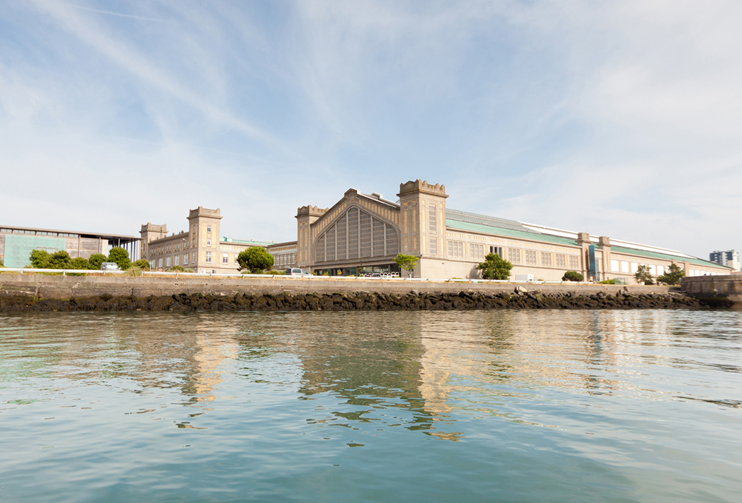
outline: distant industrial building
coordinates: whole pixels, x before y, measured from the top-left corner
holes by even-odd
[[[24,267],[30,264],[30,252],[36,249],[43,250],[53,253],[60,251],[65,251],[73,258],[89,258],[92,254],[99,253],[107,255],[110,247],[116,246],[126,248],[132,259],[136,259],[137,244],[139,238],[132,236],[87,232],[59,230],[9,226],[0,226],[0,258],[6,267],[17,268]]]
[[[726,251],[715,251],[710,254],[710,261],[732,268],[735,271],[740,271],[740,264],[739,253],[735,250],[730,250]]]
[[[251,247],[260,246],[272,253],[277,267],[281,262],[281,267],[295,265],[296,243],[278,243],[221,237],[220,232],[220,222],[222,218],[219,208],[209,209],[200,207],[189,211],[188,222],[188,231],[181,231],[168,236],[167,225],[146,224],[141,226],[141,256],[150,262],[150,266],[153,271],[165,271],[174,266],[180,266],[200,273],[229,274],[237,273],[239,268],[237,257],[240,252]]]
[[[687,276],[730,274],[730,268],[673,250],[612,239],[606,236],[595,237],[585,232],[575,232],[509,220],[447,208],[445,186],[418,180],[400,184],[397,202],[388,200],[378,193],[367,195],[350,188],[337,203],[326,209],[310,206],[300,207],[297,212],[297,265],[320,274],[349,275],[371,272],[391,272],[400,271],[393,260],[398,253],[417,256],[419,260],[413,276],[433,278],[476,278],[481,276],[477,266],[488,253],[495,253],[513,264],[512,277],[523,276],[546,280],[560,280],[566,271],[573,270],[596,280],[622,279],[631,283],[640,265],[646,265],[653,276],[661,276],[673,262],[682,268]]]

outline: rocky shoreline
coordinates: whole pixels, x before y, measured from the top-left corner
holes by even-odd
[[[188,294],[184,293],[168,296],[152,296],[144,297],[124,296],[116,297],[106,293],[100,296],[66,299],[41,299],[20,295],[0,296],[0,312],[148,311],[332,311],[421,310],[525,309],[694,309],[731,307],[732,302],[718,297],[703,298],[693,297],[680,293],[631,293],[623,290],[611,295],[601,292],[589,294],[575,292],[559,293],[546,293],[517,286],[514,291],[489,294],[473,291],[454,293],[419,293],[415,291],[403,294],[372,292],[344,292],[332,294],[311,293],[307,294],[236,294],[232,296],[220,295]]]

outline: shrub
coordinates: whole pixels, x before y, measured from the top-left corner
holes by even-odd
[[[183,267],[179,265],[175,265],[169,268],[168,268],[166,272],[186,272],[186,269]]]
[[[92,270],[100,270],[101,264],[107,260],[107,258],[105,255],[98,253],[92,255],[88,260],[89,268]]]
[[[51,256],[47,251],[43,250],[32,250],[30,254],[30,264],[32,268],[48,268],[48,266]]]
[[[640,283],[646,285],[653,285],[654,283],[648,266],[644,265],[639,265],[635,274],[635,279]]]
[[[4,268],[5,267],[4,264],[3,260],[0,260],[0,268]]]
[[[273,275],[285,275],[285,270],[270,270],[266,272],[266,274]]]
[[[149,262],[145,259],[140,259],[133,262],[132,265],[137,267],[143,271],[148,271],[150,270],[150,266]]]
[[[255,274],[271,268],[274,264],[274,257],[264,248],[257,246],[251,247],[239,253],[237,260],[241,271],[246,269]]]
[[[562,278],[562,281],[567,281],[580,282],[584,281],[584,277],[581,273],[574,271],[566,271]]]
[[[123,248],[119,247],[115,247],[110,250],[109,255],[107,261],[117,263],[121,270],[125,270],[129,268],[131,264],[127,250]]]
[[[79,257],[72,259],[70,262],[70,266],[72,269],[83,270],[89,269],[89,262],[86,258]]]
[[[608,280],[604,280],[599,282],[599,284],[615,284],[615,279],[612,279]]]
[[[683,270],[679,266],[674,263],[672,263],[666,270],[665,274],[662,275],[657,278],[657,283],[663,283],[667,285],[679,285],[681,279],[685,274]]]
[[[486,279],[507,280],[510,276],[510,272],[512,268],[512,264],[509,261],[502,259],[499,255],[492,253],[485,255],[485,261],[479,264],[476,268],[482,271],[482,277]]]
[[[72,267],[70,255],[65,251],[58,251],[51,255],[48,264],[48,268],[55,269],[68,269]]]
[[[132,265],[126,270],[125,275],[131,277],[135,277],[142,276],[142,269],[134,265]]]

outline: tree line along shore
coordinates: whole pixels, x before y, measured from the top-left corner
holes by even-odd
[[[578,292],[556,293],[546,293],[517,286],[513,292],[484,293],[469,291],[454,293],[423,293],[411,292],[404,294],[374,292],[310,293],[251,294],[243,293],[232,296],[195,293],[144,297],[103,295],[68,299],[41,299],[23,295],[8,295],[0,297],[0,312],[27,312],[126,311],[172,311],[177,312],[212,311],[330,311],[439,310],[536,309],[703,309],[732,307],[732,302],[722,298],[698,298],[675,292],[663,293],[631,293],[623,290],[613,294],[602,292],[590,294]]]

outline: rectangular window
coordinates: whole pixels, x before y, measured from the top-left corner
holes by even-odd
[[[614,272],[620,272],[619,261],[617,260],[611,260],[611,271]]]
[[[163,266],[163,259],[161,256],[159,259],[159,268],[162,268]]]
[[[175,255],[174,260],[174,265],[180,265],[179,263],[180,255]]]
[[[171,265],[171,257],[168,256],[166,259],[166,267],[170,267]]]
[[[452,241],[448,241],[448,246],[449,256],[453,258],[464,258],[463,242]]]
[[[489,249],[489,253],[498,255],[499,257],[504,258],[504,256],[502,247],[494,246],[490,246]]]
[[[194,264],[196,261],[196,252],[192,252],[192,257],[191,255],[192,261]]]
[[[212,229],[211,225],[207,225],[207,232],[209,232],[209,234],[212,230]]]
[[[212,255],[213,254],[209,251],[207,251],[205,257],[206,264],[207,263],[211,263]]]
[[[150,262],[149,260],[150,268],[150,269],[154,269],[155,267],[155,263],[157,263],[153,260],[151,260]]]
[[[186,265],[188,264],[188,257],[189,259],[188,253],[187,253],[183,255],[183,264]]]
[[[521,249],[511,248],[509,250],[509,261],[513,264],[519,264],[521,261]]]
[[[660,276],[664,275],[665,271],[664,270],[664,266],[660,265],[658,266],[657,267],[657,275]]]
[[[207,239],[206,244],[207,247],[211,247],[211,239]]]
[[[570,255],[569,260],[569,268],[576,271],[580,269],[580,265],[579,256],[574,255]]]
[[[632,263],[634,262],[630,263],[631,269],[631,273],[636,273],[638,270],[638,263]]]
[[[541,265],[544,267],[551,267],[552,263],[552,254],[549,252],[541,252]]]
[[[229,262],[229,254],[225,253],[223,253],[222,261],[224,264],[228,264]]]
[[[537,263],[537,252],[534,250],[525,250],[525,260],[527,265],[536,265]]]
[[[629,273],[630,271],[630,266],[628,261],[621,261],[621,272],[624,273]]]
[[[556,267],[559,268],[566,268],[566,256],[563,254],[557,254],[555,255]]]
[[[656,276],[656,266],[654,265],[649,265],[649,271],[652,276]]]
[[[484,245],[480,244],[469,244],[470,252],[470,259],[478,260],[482,260],[483,258]]]

